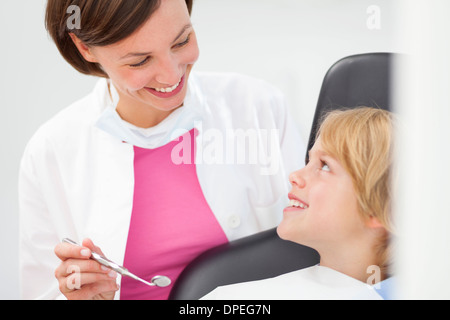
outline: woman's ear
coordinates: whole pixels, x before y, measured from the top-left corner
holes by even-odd
[[[92,53],[90,48],[79,39],[75,34],[71,33],[69,33],[70,36],[72,40],[82,56],[83,56],[86,61],[93,63],[98,63],[97,59],[95,57]]]

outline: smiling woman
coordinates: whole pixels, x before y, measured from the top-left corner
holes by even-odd
[[[160,1],[114,1],[105,9],[95,1],[87,1],[80,7],[82,28],[61,33],[51,16],[66,7],[60,5],[65,1],[57,1],[58,6],[47,12],[47,27],[63,56],[78,70],[87,74],[111,78],[122,100],[116,110],[121,118],[134,125],[147,128],[156,125],[182,104],[187,91],[185,84],[193,65],[198,59],[199,51],[194,31],[190,22],[191,1],[186,2],[186,6],[180,6],[178,1],[170,1],[161,6]],[[174,22],[168,25],[163,22],[169,20]],[[147,108],[148,103],[155,108]]]
[[[288,184],[287,175],[303,157],[305,146],[294,126],[281,93],[265,82],[242,75],[193,72],[193,67],[199,57],[197,39],[190,17],[193,1],[176,0],[47,0],[46,27],[64,58],[81,73],[100,77],[91,93],[60,112],[40,127],[27,146],[21,165],[19,186],[21,219],[21,272],[24,298],[58,298],[61,294],[68,299],[167,299],[172,287],[150,288],[130,278],[121,278],[89,258],[92,251],[106,255],[144,280],[159,275],[168,276],[174,284],[184,267],[204,251],[212,247],[274,227],[280,219]],[[231,141],[244,141],[230,136],[251,131],[253,139],[247,144],[244,140],[245,162],[202,162],[203,150],[211,150],[210,141],[201,138],[212,132]],[[183,142],[182,163],[172,156],[181,138]],[[227,150],[219,140],[213,153],[224,155]],[[65,237],[82,244],[83,248],[60,242]],[[267,132],[282,133],[275,135],[267,144]],[[79,280],[77,289],[70,283],[73,277]],[[251,162],[260,155],[265,161]],[[75,277],[70,273],[79,270]]]

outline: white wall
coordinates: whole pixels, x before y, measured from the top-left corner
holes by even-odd
[[[289,100],[293,115],[306,139],[308,138],[312,119],[323,78],[330,65],[345,56],[358,53],[381,51],[402,51],[392,36],[396,23],[393,0],[361,0],[230,0],[226,1],[212,0],[195,0],[196,6],[193,16],[201,47],[201,58],[196,68],[202,70],[237,71],[263,78],[277,86],[285,93]],[[368,29],[367,22],[372,17],[366,11],[373,4],[380,9],[380,29]]]
[[[398,109],[402,125],[399,140],[398,166],[400,171],[397,208],[396,212],[399,230],[397,255],[398,261],[399,289],[397,293],[400,298],[413,299],[450,299],[450,211],[449,207],[450,183],[450,59],[450,22],[448,18],[450,4],[449,0],[402,0],[399,8],[404,19],[399,30],[399,37],[412,55],[408,65],[402,67],[397,86],[398,90]]]
[[[235,71],[263,78],[277,86],[286,94],[294,117],[303,135],[307,140],[323,76],[331,64],[346,55],[375,51],[402,51],[392,35],[396,21],[392,0],[195,0],[193,20],[200,43],[201,57],[197,65],[197,70],[222,71]],[[0,54],[2,63],[0,92],[2,99],[0,126],[1,161],[0,172],[0,243],[1,247],[0,280],[0,299],[19,299],[18,278],[18,241],[17,177],[19,161],[26,143],[37,127],[62,108],[89,92],[95,82],[94,78],[79,75],[65,63],[47,36],[43,23],[45,0],[0,1],[0,22],[2,37]],[[376,5],[380,10],[380,29],[369,30],[367,22],[372,16],[366,12],[370,5]]]

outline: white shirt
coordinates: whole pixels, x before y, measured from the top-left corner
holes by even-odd
[[[100,128],[98,123],[108,109],[118,102],[109,93],[107,80],[101,78],[92,93],[63,110],[41,127],[32,138],[26,148],[21,165],[19,183],[20,225],[20,268],[22,297],[26,299],[53,299],[61,296],[53,273],[60,262],[54,254],[54,246],[67,236],[78,242],[87,237],[91,238],[110,259],[118,263],[123,263],[132,209],[134,185],[134,150],[132,145]],[[188,86],[188,93],[184,105],[201,116],[192,118],[198,131],[196,163],[199,181],[206,199],[228,239],[232,240],[274,227],[280,222],[283,208],[288,204],[287,194],[289,189],[288,175],[304,165],[305,147],[290,117],[283,98],[279,91],[262,81],[235,74],[221,74],[191,73]],[[162,143],[161,136],[168,132],[176,132],[174,125],[178,112],[156,127],[145,131],[147,138],[157,146]],[[236,154],[243,148],[249,152],[245,161],[232,156],[231,146],[234,142]],[[252,145],[245,147],[245,141],[242,137],[255,140]],[[255,150],[247,150],[256,145],[258,158],[250,158]]]
[[[373,287],[358,280],[348,276],[330,268],[319,266],[318,265],[282,275],[272,278],[256,281],[242,283],[219,287],[202,298],[202,300],[383,300]]]

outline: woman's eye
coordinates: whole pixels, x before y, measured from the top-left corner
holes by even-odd
[[[136,64],[131,64],[130,67],[135,68],[141,67],[142,66],[146,64],[150,59],[150,57],[146,57],[144,60]],[[186,40],[181,43],[175,45],[174,47],[176,48],[180,48],[186,46],[190,41],[191,34],[186,38]]]
[[[146,57],[144,60],[139,63],[130,65],[130,67],[131,67],[135,68],[140,67],[146,64],[150,59],[150,57]]]
[[[189,34],[185,41],[184,41],[181,43],[175,45],[176,48],[179,48],[184,46],[188,44],[190,40],[191,35]]]

